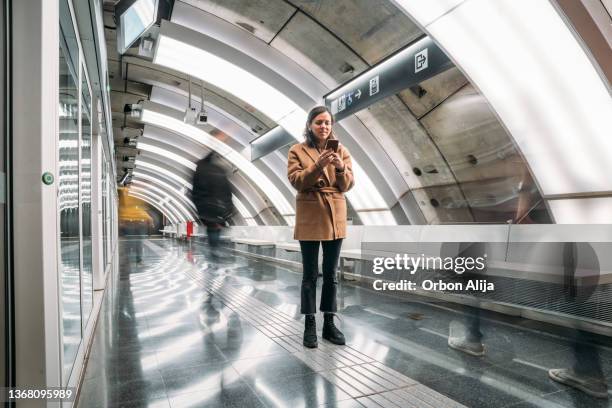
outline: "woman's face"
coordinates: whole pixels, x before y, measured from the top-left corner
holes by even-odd
[[[330,114],[327,112],[323,112],[318,115],[314,117],[310,124],[310,128],[315,139],[319,143],[324,143],[330,135],[332,126],[332,120]]]

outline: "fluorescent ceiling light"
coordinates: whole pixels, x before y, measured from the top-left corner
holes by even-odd
[[[143,194],[151,197],[155,201],[164,207],[168,208],[176,217],[179,222],[190,220],[190,217],[186,217],[174,204],[172,201],[164,202],[164,199],[168,196],[161,196],[153,192],[149,189],[135,186],[129,188],[129,190],[134,190],[134,192]]]
[[[138,166],[146,168],[159,173],[163,174],[169,178],[173,179],[179,183],[180,185],[184,186],[190,190],[193,190],[193,185],[183,178],[174,173],[167,170],[163,168],[145,161],[143,159],[139,159],[136,163],[137,168]]]
[[[172,201],[178,209],[182,211],[182,213],[190,219],[195,217],[195,211],[191,211],[186,208],[177,198],[170,195],[165,191],[149,183],[147,183],[137,180],[133,180],[132,184],[133,186],[151,190],[155,192],[161,196]]]
[[[293,208],[274,184],[269,181],[261,171],[239,153],[206,132],[193,126],[184,123],[183,121],[171,116],[152,110],[156,104],[148,103],[144,104],[142,114],[142,120],[147,123],[163,128],[175,133],[189,137],[215,151],[241,170],[243,174],[253,181],[270,199],[272,203],[282,215],[295,215]]]
[[[139,198],[144,201],[151,205],[159,211],[167,218],[173,223],[177,223],[178,221],[172,213],[168,212],[166,208],[161,207],[153,200],[149,197],[143,194],[133,191],[135,192],[130,192],[127,194],[138,198]]]
[[[612,224],[612,197],[602,197],[600,198],[587,198],[573,199],[549,200],[548,204],[557,223],[564,224]]]
[[[144,185],[133,184],[129,186],[128,191],[137,191],[142,193],[146,193],[156,200],[157,203],[162,206],[166,205],[171,206],[175,213],[183,218],[188,214],[179,211],[178,209],[174,204],[170,197],[164,192],[160,191],[157,189],[148,188],[151,186]]]
[[[196,170],[196,164],[185,158],[179,155],[162,148],[152,145],[141,142],[138,142],[137,147],[138,149],[150,152],[161,156],[174,161],[194,171]]]
[[[155,180],[162,180],[168,185],[172,186],[173,189],[178,192],[181,193],[189,189],[182,183],[178,186],[173,183],[177,183],[176,179],[171,179],[164,175],[157,173],[152,172],[150,169],[146,169],[142,167],[138,168],[135,168],[132,174],[134,177],[138,177],[142,176],[144,178]]]
[[[365,171],[354,160],[352,163],[352,168],[355,181],[355,186],[350,191],[346,193],[347,198],[350,200],[351,204],[356,211],[360,211],[376,209],[384,209],[389,208],[376,187]],[[392,216],[393,221],[389,224],[363,224],[366,225],[396,225],[397,223]]]
[[[205,105],[208,115],[208,119],[207,123],[213,127],[220,129],[243,146],[248,146],[250,141],[256,136],[249,126],[233,115],[207,100]],[[188,94],[180,89],[174,88],[168,89],[159,85],[152,87],[150,101],[171,107],[177,110],[184,110],[188,100]],[[159,133],[145,128],[144,137],[161,141],[167,143]],[[191,96],[197,110],[201,105],[196,94]]]
[[[306,125],[307,117],[307,113],[301,109],[297,109],[283,117],[278,120],[278,124],[297,140],[301,142],[303,139],[304,130]]]
[[[174,192],[197,213],[197,209],[192,201],[185,195],[186,191],[184,190],[178,189],[164,181],[162,178],[157,177],[135,170],[133,173],[133,180],[145,179],[162,186],[168,190]],[[240,200],[236,196],[232,195],[232,197],[234,202],[238,208],[238,204],[244,208],[245,212],[241,212],[244,218],[251,217],[250,213],[246,209]]]
[[[134,183],[129,187],[132,188],[139,189],[136,191],[148,191],[148,192],[156,195],[159,199],[159,203],[162,205],[170,206],[176,210],[174,211],[181,215],[181,218],[188,220],[193,219],[191,213],[182,205],[176,200],[169,196],[164,191],[149,184],[142,184]]]
[[[145,201],[154,203],[160,207],[160,211],[166,215],[174,223],[178,223],[184,220],[182,218],[180,215],[176,210],[176,209],[170,206],[166,207],[163,206],[156,195],[150,193],[150,192],[138,190],[139,191],[132,191],[127,194],[132,195],[136,195],[148,198]]]
[[[548,0],[517,1],[513,0],[469,0],[451,10],[430,24],[418,14],[416,2],[397,1],[406,11],[413,16],[448,53],[488,100],[513,138],[532,171],[544,196],[561,196],[569,194],[612,191],[612,160],[608,159],[612,148],[612,100],[609,90],[571,30]],[[428,4],[442,4],[442,1],[430,0]],[[555,216],[559,224],[566,221]]]
[[[234,201],[234,205],[242,217],[243,218],[247,221],[248,225],[252,225],[248,221],[250,220],[256,225],[258,224],[253,220],[253,216],[251,214],[238,198],[232,194],[232,200]]]
[[[428,0],[424,1],[404,0],[391,0],[406,11],[412,18],[424,27],[428,25],[441,16],[449,12],[454,8],[467,0]]]
[[[169,191],[172,194],[168,197],[171,197],[179,202],[186,204],[189,208],[193,210],[191,214],[196,214],[197,210],[195,206],[191,200],[185,195],[185,191],[181,191],[176,189],[167,183],[163,181],[158,178],[153,177],[146,174],[139,173],[138,175],[134,175],[133,182],[137,182],[145,185],[149,185],[139,179],[144,179],[150,181],[153,185],[157,185],[163,187],[164,194],[168,196],[167,192]]]
[[[244,69],[206,51],[169,36],[171,23],[163,21],[153,62],[204,80],[234,95],[245,102],[255,107],[271,119],[276,122],[291,112],[300,109],[294,102],[276,89]]]

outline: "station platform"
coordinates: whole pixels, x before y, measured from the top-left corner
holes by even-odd
[[[288,267],[223,250],[219,259],[212,261],[205,243],[195,242],[187,243],[165,238],[120,239],[120,272],[116,280],[107,286],[77,407],[332,407],[612,407],[611,400],[594,398],[549,379],[547,371],[552,368],[569,368],[573,365],[575,333],[569,329],[487,311],[480,313],[486,353],[484,357],[474,357],[447,347],[449,333],[462,329],[466,307],[413,295],[397,297],[370,290],[352,282],[340,281],[338,290],[339,325],[347,339],[347,346],[337,346],[320,339],[317,350],[302,347],[303,317],[299,314],[300,272]],[[605,337],[593,336],[608,386],[612,390],[612,345]],[[319,313],[316,326],[321,334],[322,317]]]

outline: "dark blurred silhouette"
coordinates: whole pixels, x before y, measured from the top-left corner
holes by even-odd
[[[464,316],[464,321],[462,326],[460,322],[451,322],[449,329],[448,345],[452,348],[473,356],[483,356],[485,353],[485,347],[482,341],[483,335],[481,327],[480,309],[476,295],[477,291],[470,291],[466,290],[465,294],[472,295],[476,304],[474,307],[466,305],[463,306]],[[479,257],[483,257],[486,252],[486,244],[482,242],[464,242],[459,244],[457,258],[470,258],[475,259]],[[481,278],[485,276],[475,276],[457,275],[456,279],[463,282],[465,287],[469,280]],[[486,266],[479,274],[485,275],[487,270]],[[443,251],[446,252],[446,248],[443,245]],[[447,245],[448,248],[454,244]],[[445,256],[450,255],[445,253]]]
[[[228,172],[217,153],[212,152],[199,161],[194,175],[193,186],[193,201],[196,206],[200,218],[202,222],[206,227],[208,239],[211,251],[211,256],[214,258],[218,257],[217,249],[220,243],[220,238],[222,229],[234,213],[234,208],[232,200],[232,191],[229,179]]]
[[[592,397],[608,399],[608,390],[606,380],[602,370],[598,348],[593,343],[592,335],[577,328],[574,333],[573,345],[574,357],[574,363],[572,368],[561,368],[548,370],[549,377],[553,380],[580,390]],[[599,285],[600,269],[599,261],[596,253],[589,243],[568,242],[564,244],[563,253],[564,277],[564,285],[566,300],[574,304],[575,308],[579,309],[587,303]]]

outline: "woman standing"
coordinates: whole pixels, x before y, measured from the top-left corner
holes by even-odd
[[[336,272],[342,241],[346,236],[347,205],[344,195],[354,184],[350,154],[344,146],[337,145],[336,149],[325,147],[333,144],[326,141],[337,139],[332,131],[333,118],[325,106],[314,107],[309,113],[305,131],[305,142],[292,146],[288,155],[288,179],[298,192],[296,198],[296,221],[294,239],[299,240],[302,254],[303,274],[301,289],[301,313],[306,315],[303,345],[310,348],[317,347],[316,323],[315,319],[316,307],[316,285],[318,274],[318,260],[319,246],[323,247],[323,282],[320,309],[324,314],[324,323],[322,337],[336,344],[345,345],[344,335],[335,327],[333,318],[337,308],[336,298],[337,284]]]

